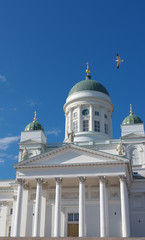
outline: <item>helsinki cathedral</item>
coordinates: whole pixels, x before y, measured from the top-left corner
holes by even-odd
[[[145,141],[144,124],[140,118],[134,114],[130,104],[130,113],[122,119],[120,139],[113,139],[112,134],[112,113],[114,109],[110,96],[106,88],[100,83],[91,79],[89,67],[87,63],[87,67],[85,80],[80,81],[73,86],[68,94],[64,105],[65,119],[65,134],[64,141],[60,144],[47,144],[45,132],[41,124],[37,122],[36,113],[32,122],[28,124],[22,132],[19,144],[19,157],[18,161],[14,166],[16,173],[16,179],[8,180],[0,180],[0,237],[8,236],[17,237],[145,237]]]

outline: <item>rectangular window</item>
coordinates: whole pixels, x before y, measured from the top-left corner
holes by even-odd
[[[79,221],[79,213],[74,213],[74,221]]]
[[[68,222],[78,222],[79,220],[79,213],[68,213]]]
[[[98,121],[94,121],[94,131],[96,132],[100,132],[100,122]]]
[[[73,123],[73,131],[74,133],[78,132],[78,123],[79,122],[75,121]]]
[[[68,219],[69,223],[71,221],[73,221],[73,213],[69,213],[68,215]]]
[[[107,119],[107,114],[104,114],[104,118]]]
[[[108,124],[105,123],[104,126],[105,133],[108,134]]]
[[[83,131],[89,131],[89,120],[83,120]]]
[[[97,111],[95,111],[95,116],[99,116],[99,112]]]

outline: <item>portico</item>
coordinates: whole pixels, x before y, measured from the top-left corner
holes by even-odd
[[[15,167],[19,169],[18,184],[19,184],[16,205],[16,209],[19,213],[16,219],[17,223],[13,231],[14,236],[21,236],[22,233],[18,230],[22,221],[20,207],[24,205],[23,201],[24,201],[23,193],[27,191],[29,196],[25,211],[28,212],[28,215],[33,215],[29,221],[32,228],[32,234],[36,237],[50,235],[48,236],[61,237],[67,237],[68,219],[68,213],[79,213],[78,230],[78,236],[81,237],[90,236],[91,231],[90,222],[93,221],[92,225],[94,233],[92,235],[103,237],[112,236],[113,223],[109,222],[109,216],[111,213],[108,209],[108,205],[115,206],[117,210],[114,210],[114,218],[120,219],[122,227],[120,230],[121,236],[126,237],[130,236],[130,230],[128,196],[128,184],[130,184],[131,177],[129,171],[129,161],[118,157],[112,158],[109,154],[97,152],[72,145],[69,145],[61,148],[48,154],[41,155],[41,159],[36,157],[23,163],[18,163]],[[51,222],[51,227],[47,230],[48,217]],[[85,160],[86,156],[88,160],[85,163],[81,164],[81,159]],[[27,233],[29,227],[26,225]],[[31,208],[31,213],[27,210]],[[39,177],[37,174],[39,168]],[[46,211],[43,210],[45,205]],[[119,225],[115,227],[119,229]],[[87,156],[88,152],[90,157]],[[24,219],[26,220],[28,216]]]

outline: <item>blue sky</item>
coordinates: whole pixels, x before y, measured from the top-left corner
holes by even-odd
[[[89,62],[92,78],[104,85],[107,89],[114,105],[113,122],[113,132],[114,138],[120,138],[120,125],[123,120],[129,113],[129,106],[132,102],[133,109],[133,113],[137,115],[145,122],[145,111],[144,107],[145,95],[145,1],[130,0],[115,1],[117,0],[72,0],[12,0],[0,0],[0,179],[15,178],[15,171],[11,165],[17,162],[18,154],[18,145],[20,134],[28,123],[33,121],[34,111],[37,110],[37,119],[43,126],[47,135],[47,142],[62,142],[64,138],[64,129],[65,121],[63,107],[69,91],[73,85],[85,78],[86,62]],[[115,66],[116,52],[124,59],[119,70]]]

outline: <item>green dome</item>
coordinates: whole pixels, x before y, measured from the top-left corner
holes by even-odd
[[[41,124],[40,124],[36,121],[34,121],[30,123],[25,127],[25,131],[29,131],[42,130],[44,133],[44,130]]]
[[[90,76],[86,76],[86,79],[82,81],[79,82],[72,87],[68,95],[69,96],[74,93],[81,91],[85,91],[88,90],[101,92],[109,96],[109,94],[107,90],[103,85],[98,82],[94,80],[93,79],[92,81]]]
[[[125,118],[122,123],[122,125],[136,124],[143,123],[141,119],[137,116],[132,114],[131,114]]]

